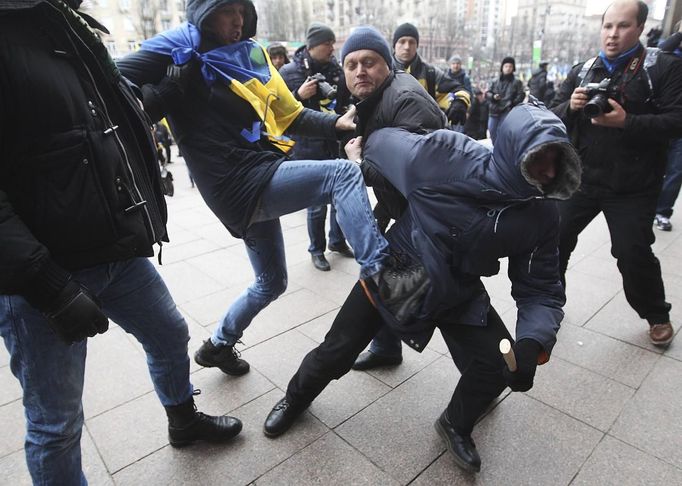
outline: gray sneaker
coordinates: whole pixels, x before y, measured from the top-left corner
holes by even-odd
[[[655,217],[655,224],[657,228],[658,229],[662,231],[671,231],[672,229],[672,225],[669,218],[657,214]]]

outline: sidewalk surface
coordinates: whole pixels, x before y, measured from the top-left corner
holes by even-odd
[[[290,432],[275,440],[264,437],[261,426],[305,354],[320,343],[359,273],[356,262],[328,253],[332,272],[315,271],[309,258],[305,210],[282,218],[289,270],[289,290],[257,317],[243,338],[242,356],[252,365],[249,374],[232,378],[214,369],[204,369],[192,362],[192,382],[203,391],[196,402],[204,413],[237,415],[245,424],[242,433],[227,446],[198,445],[177,451],[167,444],[165,414],[154,393],[140,345],[117,326],[90,340],[84,396],[86,423],[82,439],[84,469],[91,485],[405,485],[483,484],[488,485],[682,485],[682,421],[678,412],[682,399],[682,337],[663,352],[647,343],[646,325],[627,304],[615,260],[611,257],[608,230],[600,217],[582,234],[569,268],[566,314],[551,361],[538,369],[534,388],[526,394],[506,392],[479,424],[473,436],[482,457],[482,472],[474,477],[458,470],[432,425],[450,399],[458,374],[439,332],[421,355],[404,346],[404,364],[389,370],[351,373],[331,384]],[[253,278],[242,242],[229,236],[189,183],[183,158],[168,166],[175,176],[176,196],[168,198],[170,244],[163,246],[163,265],[158,267],[191,330],[190,355],[207,339],[220,315]],[[0,485],[30,484],[23,453],[24,421],[20,386],[9,370],[7,351],[0,345]],[[682,323],[682,219],[673,218],[673,232],[656,231],[655,252],[661,262],[675,329]],[[485,281],[495,307],[513,332],[516,314],[503,260],[500,275]]]

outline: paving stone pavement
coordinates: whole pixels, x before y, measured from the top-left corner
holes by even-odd
[[[615,262],[609,252],[609,235],[603,218],[596,219],[581,236],[568,273],[566,316],[551,362],[539,369],[533,390],[524,394],[506,392],[478,425],[473,435],[483,459],[482,473],[474,476],[458,470],[432,425],[448,401],[459,375],[438,332],[423,354],[404,348],[405,362],[391,371],[353,372],[330,385],[288,434],[273,440],[262,435],[262,423],[305,354],[321,341],[358,275],[357,263],[328,253],[332,272],[318,272],[309,261],[305,210],[282,218],[290,280],[287,292],[257,317],[243,337],[242,355],[252,364],[250,374],[231,378],[215,370],[192,365],[192,381],[203,393],[196,399],[201,410],[214,414],[232,414],[244,420],[244,431],[228,446],[198,445],[177,451],[167,444],[164,412],[154,393],[140,345],[117,326],[90,341],[84,397],[86,424],[82,441],[84,469],[91,485],[423,485],[665,485],[682,484],[682,421],[676,412],[682,400],[682,337],[663,352],[647,343],[646,325],[626,303]],[[164,245],[161,272],[191,330],[190,354],[208,337],[222,312],[253,277],[242,243],[230,236],[203,203],[196,189],[191,189],[182,158],[169,166],[175,177],[176,195],[168,199],[170,244]],[[20,387],[10,371],[8,353],[0,346],[0,484],[17,485],[30,484],[23,453],[24,423]],[[673,232],[656,232],[655,252],[661,261],[675,328],[682,320],[682,219],[673,218]],[[494,303],[511,331],[516,317],[504,261],[500,275],[484,280]]]

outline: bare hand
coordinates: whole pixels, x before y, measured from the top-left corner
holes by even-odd
[[[347,156],[349,160],[353,160],[354,161],[360,159],[362,155],[362,137],[360,136],[352,139],[346,144],[344,148]]]
[[[570,110],[575,111],[582,110],[587,103],[589,99],[587,95],[587,88],[581,87],[577,87],[574,91],[571,96],[570,101]]]
[[[356,114],[356,109],[354,105],[351,105],[347,112],[344,115],[337,119],[335,127],[337,131],[354,131],[356,127],[355,121],[353,121]]]
[[[306,100],[314,96],[317,92],[318,81],[315,79],[311,79],[309,78],[301,85],[297,91],[299,99]]]
[[[592,124],[595,125],[614,128],[623,128],[625,125],[626,116],[627,114],[621,105],[614,100],[609,98],[608,101],[612,108],[612,111],[603,114],[592,119]]]

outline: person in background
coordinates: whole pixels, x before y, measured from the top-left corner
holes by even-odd
[[[467,118],[467,114],[471,104],[472,90],[471,82],[461,65],[461,58],[457,55],[453,55],[450,59],[450,68],[441,79],[436,89],[436,98],[439,104],[445,113],[452,129],[459,132],[463,132]],[[446,97],[441,95],[447,93]]]
[[[477,140],[485,139],[487,136],[487,131],[489,112],[489,104],[480,88],[476,88],[474,92],[474,96],[467,120],[464,127],[464,133],[469,136]]]
[[[285,46],[280,43],[275,42],[271,44],[267,47],[267,51],[273,65],[277,70],[281,70],[282,67],[290,62],[287,51]]]
[[[673,213],[673,207],[679,194],[682,183],[682,138],[678,138],[672,141],[668,153],[668,160],[662,189],[658,201],[656,210],[655,223],[657,228],[662,231],[672,231],[672,225],[670,219]],[[679,31],[672,35],[665,41],[659,45],[660,51],[671,52],[677,57],[682,58],[682,21],[677,26]]]
[[[350,95],[346,87],[342,69],[333,54],[336,39],[333,31],[324,24],[313,22],[307,30],[306,44],[298,49],[293,57],[293,61],[279,70],[282,77],[294,95],[305,107],[316,111],[343,114],[348,108]],[[307,214],[307,225],[310,242],[308,250],[315,268],[321,271],[328,271],[332,268],[325,256],[327,245],[325,234],[325,222],[327,214],[327,205],[308,207]],[[292,152],[292,158],[304,160],[325,160],[339,157],[340,149],[338,141],[316,137],[293,137],[296,142]],[[335,205],[331,204],[329,223],[329,250],[348,258],[353,258],[354,254],[349,247],[337,220]]]
[[[167,165],[168,164],[172,163],[171,156],[171,149],[172,141],[169,129],[168,128],[163,120],[162,120],[154,124],[154,131],[155,137],[157,142],[161,144],[165,152],[165,157]]]
[[[497,128],[514,106],[524,102],[525,94],[522,82],[515,77],[515,61],[513,57],[505,57],[502,61],[500,69],[500,75],[491,85],[490,89],[486,94],[486,98],[490,103],[488,128],[492,142],[495,143]]]
[[[541,61],[538,66],[538,68],[532,75],[528,82],[529,94],[533,96],[540,101],[544,102],[547,92],[547,69],[549,63],[546,61]]]
[[[629,304],[648,325],[648,339],[654,346],[665,347],[672,341],[675,332],[669,318],[671,306],[666,299],[660,264],[651,247],[655,240],[652,227],[664,174],[669,141],[682,136],[682,61],[670,53],[647,49],[639,42],[648,14],[648,7],[643,1],[619,0],[610,5],[603,14],[600,38],[601,50],[597,56],[575,66],[563,83],[552,108],[565,124],[582,160],[583,178],[579,191],[561,205],[560,259],[562,276],[564,280],[570,257],[577,244],[579,234],[597,215],[603,212],[611,236],[611,253],[615,258],[622,277],[625,296]],[[608,79],[600,98],[587,87],[599,84]]]

